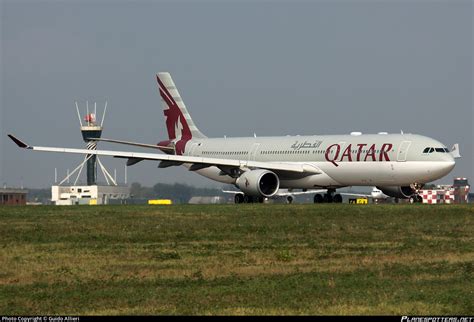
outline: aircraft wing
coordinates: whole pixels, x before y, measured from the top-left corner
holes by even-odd
[[[280,191],[275,194],[279,196],[283,196],[294,195],[292,196],[299,195],[309,194],[322,193],[327,193],[327,189],[319,189],[321,190],[316,190],[296,191]],[[337,193],[343,195],[348,196],[363,197],[372,198],[374,197],[370,194],[361,194],[353,193],[341,192],[337,192]]]
[[[326,193],[327,191],[327,189],[324,189],[320,190],[315,190],[297,191],[279,191],[275,194],[278,196],[284,197],[285,196],[292,196],[309,194],[322,193]]]
[[[241,194],[242,192],[243,191],[229,190],[220,190],[224,193],[231,194]]]
[[[291,192],[285,189],[279,189],[277,193],[273,196],[280,197],[291,196],[309,194],[322,193],[326,193],[328,189],[318,190],[296,191]],[[222,190],[223,193],[233,194],[237,194],[242,193],[242,191],[232,190]]]
[[[361,197],[371,198],[374,197],[370,194],[363,194],[351,193],[343,192],[339,192],[339,194],[348,196]]]
[[[193,164],[191,170],[197,170],[211,166],[237,168],[245,169],[246,168],[256,168],[272,170],[276,172],[289,172],[305,174],[322,174],[323,172],[315,166],[310,164],[302,164],[279,162],[264,162],[244,160],[215,158],[210,158],[190,156],[174,155],[151,153],[142,153],[122,151],[98,150],[53,147],[31,146],[12,135],[7,135],[21,148],[38,151],[94,155],[110,156],[128,159],[127,165],[131,165],[143,160],[148,160],[161,161],[160,167],[164,167],[184,164],[182,163]]]

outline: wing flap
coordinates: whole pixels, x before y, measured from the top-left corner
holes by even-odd
[[[133,142],[127,141],[110,139],[100,138],[94,138],[94,141],[98,141],[128,145],[149,148],[160,150],[166,150],[174,152],[176,148],[166,146],[149,144]]]

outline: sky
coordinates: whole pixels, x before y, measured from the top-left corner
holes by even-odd
[[[53,184],[55,167],[60,180],[81,162],[81,156],[27,151],[17,148],[5,134],[12,133],[33,145],[83,148],[75,105],[76,100],[84,113],[87,101],[101,112],[107,99],[103,137],[156,144],[167,137],[160,99],[154,74],[161,71],[170,72],[194,121],[203,133],[211,137],[297,135],[326,134],[400,132],[421,134],[438,140],[449,146],[459,142],[462,156],[453,171],[439,182],[451,183],[453,177],[468,177],[474,183],[473,114],[473,7],[472,1],[355,1],[50,1],[0,1],[1,38],[0,49],[0,181],[1,185],[46,188]],[[179,167],[157,169],[157,162],[140,162],[128,169],[128,181],[150,186],[159,183],[184,183],[205,187],[217,187],[221,185]],[[124,182],[124,161],[105,157],[101,161],[113,172],[116,168],[118,182]],[[128,150],[133,148],[102,142],[98,148]]]

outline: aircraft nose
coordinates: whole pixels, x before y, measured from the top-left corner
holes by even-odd
[[[445,160],[436,162],[433,163],[431,167],[427,166],[427,170],[426,175],[423,179],[427,181],[431,181],[439,179],[445,176],[451,172],[455,165],[455,163],[454,159],[450,160],[446,159]]]
[[[442,162],[442,164],[440,166],[441,169],[440,169],[442,173],[447,174],[455,167],[455,162],[454,160],[450,160],[448,161]]]
[[[448,154],[442,154],[438,160],[441,161],[440,164],[440,170],[443,170],[447,172],[445,173],[449,173],[455,166],[455,160],[451,154],[447,153]]]

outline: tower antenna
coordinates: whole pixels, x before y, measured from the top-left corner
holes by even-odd
[[[103,123],[104,121],[107,108],[107,102],[106,100],[105,105],[103,115],[101,123],[101,127],[103,127]]]
[[[81,119],[79,110],[77,101],[75,101],[75,104],[78,117],[80,124],[81,128],[82,126],[82,121]]]
[[[87,111],[86,109],[87,114],[85,115],[89,115],[89,110],[88,101],[86,101],[86,107]],[[89,122],[89,121],[87,121],[88,125],[87,123],[88,127],[90,125]]]

